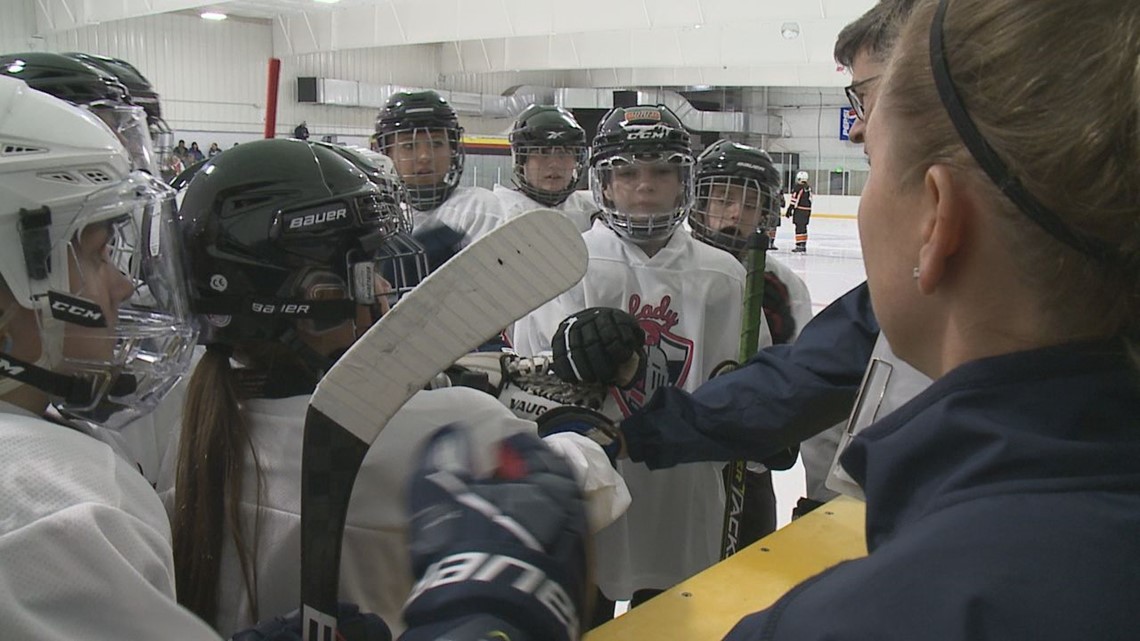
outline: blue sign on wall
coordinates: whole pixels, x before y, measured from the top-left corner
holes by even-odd
[[[841,107],[839,115],[839,140],[846,141],[850,140],[849,133],[856,120],[856,116],[853,110],[849,107]]]

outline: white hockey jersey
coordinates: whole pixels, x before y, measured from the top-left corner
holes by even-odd
[[[458,422],[471,432],[477,456],[482,455],[487,470],[491,469],[490,445],[514,433],[536,431],[535,423],[517,418],[491,395],[469,388],[454,387],[416,393],[392,418],[365,455],[349,504],[342,550],[339,597],[383,618],[397,637],[404,628],[401,611],[414,583],[408,551],[406,498],[407,482],[426,439],[441,426]],[[241,510],[247,535],[253,532],[255,516],[260,515],[256,566],[259,619],[282,615],[300,606],[300,479],[304,422],[309,396],[280,399],[253,399],[243,403],[265,483],[259,512],[252,458],[246,459]],[[226,635],[254,625],[251,605],[247,600],[235,546],[228,532],[224,542],[216,628]],[[626,491],[598,445],[577,434],[573,444],[560,443],[559,451],[578,450],[571,462],[580,479],[590,476],[588,500],[609,504],[612,495],[626,496]],[[174,504],[171,487],[161,488],[169,510]]]
[[[447,200],[435,209],[424,211],[412,209],[414,229],[426,228],[442,224],[463,232],[465,236],[463,243],[464,247],[501,224],[505,219],[502,205],[492,192],[480,187],[460,186],[455,189]]]
[[[598,221],[584,236],[590,257],[587,273],[581,282],[515,324],[516,349],[525,356],[549,351],[550,339],[559,322],[572,313],[588,307],[606,306],[624,309],[639,319],[647,334],[647,371],[644,383],[630,390],[612,390],[611,403],[623,416],[645,403],[658,386],[673,385],[691,391],[704,382],[717,363],[737,357],[745,270],[731,254],[695,240],[689,233],[676,232],[665,247],[651,258]],[[720,463],[687,464],[651,472],[645,465],[622,459],[618,464],[634,501],[624,516],[597,535],[597,583],[608,599],[629,599],[634,589],[667,588],[718,561],[724,505]]]
[[[121,641],[125,639],[173,639],[222,641],[205,622],[177,604],[168,517],[153,489],[140,473],[105,444],[78,431],[48,422],[11,405],[0,402],[0,470],[6,478],[0,498],[0,639]]]
[[[534,200],[521,191],[501,185],[495,185],[493,193],[501,201],[505,214],[505,219],[510,220],[532,210],[548,208],[560,211],[575,224],[580,232],[585,232],[592,227],[593,214],[599,210],[593,199],[591,192],[584,190],[574,191],[564,202],[552,207],[548,207]]]

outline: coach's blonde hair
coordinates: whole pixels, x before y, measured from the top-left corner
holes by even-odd
[[[966,174],[996,207],[1006,244],[1016,256],[1025,283],[1037,290],[1059,337],[1125,336],[1134,347],[1140,335],[1140,3],[1115,0],[949,0],[943,27],[947,65],[962,101],[978,129],[1009,169],[1036,199],[1057,214],[1071,230],[1104,241],[1117,253],[1114,262],[1099,261],[1077,252],[1045,233],[1000,192],[966,150],[938,96],[930,64],[930,30],[938,0],[921,0],[899,38],[876,111],[885,110],[895,134],[891,147],[907,173],[900,179],[911,185],[933,164],[949,165]]]

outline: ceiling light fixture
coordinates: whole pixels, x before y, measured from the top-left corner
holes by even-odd
[[[315,2],[325,4],[335,4],[341,1],[339,0],[314,0]]]
[[[695,24],[693,28],[696,29],[701,29],[703,25],[701,24]]]
[[[218,12],[207,11],[200,13],[200,17],[205,20],[215,21],[219,21],[226,20],[228,16],[224,13]]]
[[[784,22],[780,28],[780,32],[783,38],[790,40],[797,38],[800,34],[800,25],[796,22]]]

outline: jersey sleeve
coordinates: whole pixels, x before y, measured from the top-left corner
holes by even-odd
[[[850,411],[880,328],[871,309],[868,288],[865,282],[824,309],[804,329],[795,343],[765,348],[736,371],[711,380],[691,394],[672,388],[660,389],[646,406],[623,421],[622,427],[630,457],[653,468],[664,468],[687,462],[727,460],[738,457],[761,461],[843,420]]]
[[[0,615],[5,638],[56,641],[79,639],[176,639],[221,641],[212,628],[176,603],[174,575],[167,520],[160,502],[143,477],[99,442],[79,433],[64,434],[63,441],[40,439],[26,435],[6,439],[7,456],[0,456],[6,475],[21,475],[18,485],[5,484],[4,519],[0,519]],[[44,423],[38,426],[42,430],[67,430]],[[75,437],[90,441],[71,448]]]

